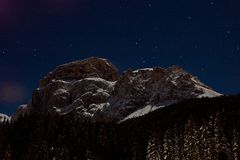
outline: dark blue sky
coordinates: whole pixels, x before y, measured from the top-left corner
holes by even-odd
[[[233,94],[240,93],[240,0],[203,0],[199,1],[185,0],[105,0],[101,1],[97,0],[42,0],[38,2],[30,0],[23,0],[20,2],[16,0],[0,0],[0,102],[0,112],[10,114],[14,112],[18,104],[26,103],[31,97],[31,93],[37,86],[40,79],[57,65],[71,61],[86,58],[90,56],[94,56],[103,57],[108,59],[117,66],[120,72],[128,68],[136,68],[158,66],[167,67],[173,65],[178,65],[197,76],[205,83],[221,93],[228,94]]]

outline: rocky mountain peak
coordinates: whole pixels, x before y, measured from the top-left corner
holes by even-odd
[[[48,74],[41,80],[40,81],[40,87],[44,87],[48,84],[53,80],[79,80],[84,78],[88,78],[95,77],[104,79],[110,81],[116,81],[118,78],[118,74],[117,70],[108,60],[101,58],[94,57],[90,57],[90,58],[83,60],[76,61],[58,66],[57,68]]]
[[[65,115],[71,113],[77,117],[85,118],[89,118],[95,122],[100,121],[108,122],[113,120],[120,121],[140,116],[148,113],[152,111],[180,101],[184,99],[192,98],[211,97],[219,96],[221,95],[204,84],[196,77],[185,71],[181,68],[177,66],[173,66],[165,69],[160,67],[137,69],[139,70],[127,70],[120,77],[117,73],[117,69],[106,59],[92,57],[87,59],[79,61],[76,61],[58,66],[57,68],[45,76],[40,82],[40,87],[33,92],[34,93],[30,104],[21,106],[15,115],[12,119],[15,120],[22,115],[29,114],[32,112],[45,113],[45,112],[54,114]]]

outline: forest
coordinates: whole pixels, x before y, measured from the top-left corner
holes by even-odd
[[[11,123],[7,122],[0,124],[0,159],[3,160],[97,160],[229,160],[235,160],[240,159],[240,95],[234,96],[224,96],[213,98],[189,99],[158,110],[138,118],[133,119],[119,123],[114,122],[110,123],[92,123],[89,119],[77,118],[70,114],[63,116],[56,115],[48,113],[43,114],[35,113],[34,112]]]

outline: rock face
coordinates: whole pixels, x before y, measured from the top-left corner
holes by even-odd
[[[152,111],[170,104],[178,102],[184,99],[194,98],[209,97],[213,97],[221,95],[199,81],[198,78],[193,76],[177,66],[173,66],[165,69],[158,67],[152,68],[148,68],[131,71],[132,70],[126,71],[116,84],[114,92],[110,100],[112,108],[115,109],[113,113],[117,113],[121,118],[127,119],[136,117],[141,116]]]
[[[22,117],[26,115],[30,114],[31,101],[29,104],[25,104],[21,105],[16,109],[18,110],[14,113],[15,114],[11,116],[11,121],[15,121],[20,117]]]
[[[53,72],[51,72],[45,77],[40,81],[40,87],[44,87],[49,84],[52,80],[78,80],[91,77],[100,78],[110,81],[115,81],[119,78],[118,77],[117,71],[115,67],[105,59],[93,57],[80,61],[76,61],[58,66]]]
[[[48,74],[40,81],[39,87],[33,92],[32,103],[29,104],[21,108],[14,118],[15,119],[23,114],[34,112],[46,112],[55,114],[64,115],[71,113],[77,117],[82,117],[89,118],[94,121],[110,121],[115,120],[117,121],[137,117],[167,105],[181,101],[182,99],[208,97],[213,97],[221,95],[199,81],[198,78],[193,76],[177,66],[173,66],[166,69],[158,67],[135,70],[129,70],[118,76],[116,68],[111,63],[104,59],[93,57],[85,60],[73,62],[59,66],[53,71]]]

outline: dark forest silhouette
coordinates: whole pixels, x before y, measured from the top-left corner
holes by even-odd
[[[27,116],[19,118],[16,122],[10,124],[6,122],[0,125],[0,160],[7,160],[74,160],[146,160],[160,160],[164,159],[171,160],[201,160],[215,160],[240,159],[240,96],[224,96],[216,98],[190,99],[161,109],[141,117],[120,123],[90,123],[87,119],[75,118],[70,114],[66,116],[60,116],[49,114],[44,115],[36,113],[32,113]]]

